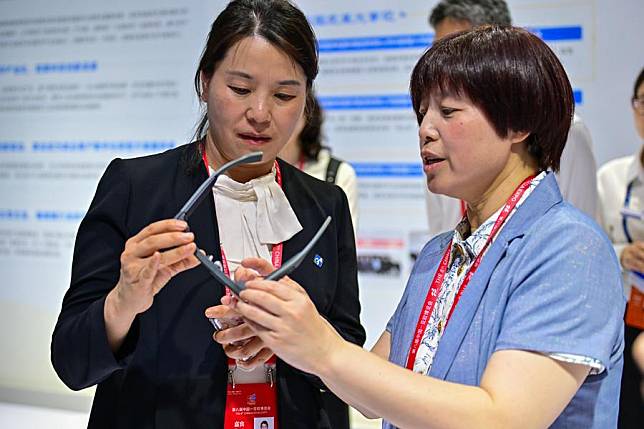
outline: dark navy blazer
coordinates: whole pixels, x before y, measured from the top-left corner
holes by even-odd
[[[107,343],[103,314],[104,298],[119,280],[119,258],[127,239],[152,222],[173,217],[208,175],[198,155],[196,142],[160,154],[127,160],[117,159],[111,162],[101,180],[89,209],[79,228],[74,251],[71,284],[64,298],[60,315],[53,334],[51,350],[54,368],[66,385],[75,390],[98,384],[89,422],[90,428],[217,428],[223,426],[227,362],[221,346],[212,340],[213,328],[203,314],[206,307],[218,304],[225,290],[200,266],[175,276],[157,295],[151,308],[137,317],[119,353],[115,357]],[[312,178],[280,160],[284,192],[304,229],[283,244],[285,261],[308,243],[327,215],[332,216],[332,222],[309,256],[292,275],[307,291],[319,311],[347,341],[362,345],[366,334],[360,323],[355,242],[347,200],[340,188]],[[285,428],[326,428],[329,417],[324,410],[320,380],[297,370],[278,360],[278,403],[281,426]],[[197,246],[220,259],[218,231],[213,199],[208,197],[188,220]],[[325,262],[319,268],[313,261],[314,254],[321,256]]]

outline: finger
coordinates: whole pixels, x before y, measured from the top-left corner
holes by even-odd
[[[631,254],[633,258],[634,259],[638,262],[640,263],[644,263],[644,249],[634,248]]]
[[[194,234],[191,232],[178,232],[166,232],[150,236],[136,243],[136,245],[130,247],[129,250],[132,255],[136,257],[144,257],[156,251],[160,251],[166,249],[173,249],[180,246],[193,243],[194,241]]]
[[[156,275],[152,283],[152,286],[154,290],[155,295],[168,283],[173,276],[173,272],[170,268],[159,265]]]
[[[237,365],[243,369],[248,371],[260,366],[264,365],[274,354],[271,349],[267,348],[262,348],[256,355],[249,359],[245,360],[238,360]]]
[[[244,351],[244,345],[237,344],[233,344],[223,345],[223,349],[226,356],[237,361],[242,362],[249,362],[253,360],[265,347],[258,337],[258,344],[262,345],[258,348],[254,348],[254,352]]]
[[[621,258],[625,266],[627,265],[639,265],[639,263],[644,262],[644,242],[636,242],[628,245],[623,249]]]
[[[625,268],[631,270],[638,270],[638,267],[641,263],[638,257],[638,253],[636,248],[632,244],[624,249],[622,254],[621,261],[624,267]]]
[[[218,305],[210,307],[205,310],[205,316],[209,318],[226,318],[237,317],[238,315],[232,308],[226,305]]]
[[[260,350],[266,347],[262,340],[259,337],[255,336],[252,339],[243,343],[223,344],[226,355],[231,358],[238,360],[248,361],[258,354]]]
[[[269,329],[265,327],[264,326],[252,321],[248,319],[243,319],[245,323],[247,323],[256,335],[260,338],[265,342],[265,335],[269,334],[271,331],[267,330]]]
[[[195,267],[200,264],[199,260],[194,257],[194,252],[190,252],[189,248],[185,250],[190,253],[190,254],[176,263],[167,266],[172,270],[173,274],[171,275],[175,276],[181,272],[188,270]],[[161,254],[161,258],[163,258],[163,254]]]
[[[242,300],[247,303],[259,308],[272,315],[282,318],[288,317],[290,313],[289,309],[295,305],[297,305],[295,300],[284,300],[269,292],[262,290],[247,288],[242,295]]]
[[[261,326],[264,330],[273,331],[280,327],[280,319],[272,314],[255,305],[249,304],[240,299],[235,305],[235,308],[243,317],[249,321]],[[253,331],[257,332],[256,327],[251,325]]]
[[[184,265],[191,268],[200,264],[199,260],[194,257],[196,246],[193,242],[171,250],[161,252],[161,265],[174,268],[182,268]]]
[[[167,219],[159,221],[150,224],[145,227],[130,239],[133,243],[137,243],[145,239],[150,236],[166,232],[180,231],[184,231],[189,227],[185,221],[173,219]]]
[[[155,277],[157,273],[158,269],[160,265],[160,261],[161,257],[159,252],[156,252],[150,256],[147,261],[146,265],[142,268],[141,273],[141,280],[151,282]]]
[[[187,258],[179,262],[170,266],[165,266],[159,263],[156,275],[152,283],[152,287],[154,288],[154,294],[158,293],[174,276],[181,272],[194,267],[198,265],[198,259],[196,263],[189,258]],[[161,259],[162,255],[158,258]]]
[[[256,290],[265,292],[278,298],[283,301],[290,301],[302,296],[303,289],[295,282],[291,280],[282,281],[283,279],[278,282],[266,280],[253,280],[245,283],[246,289],[249,290]]]
[[[632,264],[630,259],[628,256],[624,255],[621,259],[621,263],[624,269],[627,270],[633,270],[635,269],[633,264]]]
[[[261,276],[265,276],[269,274],[275,270],[275,267],[268,261],[264,259],[260,258],[246,258],[241,261],[241,265],[246,268],[251,268],[258,272]]]
[[[267,360],[273,353],[271,349],[267,348],[261,338],[256,336],[240,348],[240,352],[243,354],[242,360],[245,362],[250,362],[263,352]]]
[[[634,271],[641,272],[639,273],[644,272],[644,262],[638,259],[636,260],[632,260],[630,264],[630,269]]]
[[[642,268],[635,259],[631,258],[625,258],[623,262],[623,267],[627,270],[633,271],[637,271],[641,272],[641,268]]]
[[[237,359],[241,359],[242,354],[241,356],[240,350],[242,346],[237,344],[222,344],[224,352],[225,353],[227,357],[237,360]]]
[[[259,273],[255,270],[251,268],[246,268],[239,266],[234,273],[234,280],[238,282],[247,282],[251,280],[258,279],[262,278]]]
[[[227,344],[239,342],[251,339],[256,336],[255,335],[250,327],[247,324],[243,323],[241,324],[215,333],[214,336],[215,341],[221,344]]]
[[[293,290],[299,293],[300,294],[307,295],[308,297],[308,294],[304,288],[298,283],[292,279],[288,276],[283,276],[278,282],[286,285]]]
[[[239,348],[239,352],[241,353],[241,360],[248,361],[257,356],[258,353],[266,347],[263,341],[257,336],[253,336],[253,337]]]

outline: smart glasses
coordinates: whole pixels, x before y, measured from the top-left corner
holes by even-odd
[[[188,223],[188,218],[203,201],[210,192],[218,177],[226,171],[239,165],[260,161],[262,157],[262,152],[254,152],[242,156],[225,164],[218,169],[207,179],[203,182],[174,217],[174,219],[182,220]],[[264,279],[276,281],[289,274],[300,265],[306,256],[312,249],[327,228],[331,221],[331,217],[327,216],[325,220],[309,243],[299,252],[288,260],[284,262],[280,268],[267,275]],[[229,278],[222,272],[220,262],[213,262],[197,248],[195,256],[200,262],[217,281],[230,289],[235,295],[239,295],[245,288],[244,283],[239,283],[235,282]]]

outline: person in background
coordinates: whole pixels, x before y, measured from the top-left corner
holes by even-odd
[[[624,273],[625,294],[629,299],[626,313],[624,367],[620,400],[620,428],[640,428],[644,422],[644,404],[640,390],[642,375],[632,354],[637,350],[633,346],[636,338],[642,333],[644,326],[642,302],[644,287],[640,292],[636,287],[631,287],[632,283],[644,284],[636,273],[644,274],[644,211],[644,127],[644,68],[636,79],[632,94],[631,103],[635,127],[641,140],[636,151],[633,155],[609,161],[598,170],[597,178],[601,219],[602,225],[612,242]],[[640,355],[640,361],[644,360]]]
[[[478,26],[489,24],[504,26],[512,26],[511,15],[508,6],[504,0],[441,0],[432,10],[429,17],[429,22],[435,31],[434,41],[438,40],[454,32],[465,31]]]
[[[357,230],[359,213],[358,202],[358,187],[356,173],[350,164],[333,156],[329,148],[322,146],[323,135],[322,130],[324,115],[316,95],[312,94],[307,101],[308,105],[307,114],[302,116],[291,138],[278,156],[303,171],[320,180],[336,184],[343,190],[348,198],[354,229]]]
[[[419,60],[412,73],[410,87],[412,105],[419,124],[419,152],[430,191],[467,201],[467,214],[455,230],[433,237],[420,252],[398,307],[371,353],[343,340],[310,301],[305,290],[289,278],[276,282],[259,279],[274,268],[264,259],[243,260],[239,273],[247,286],[233,306],[278,356],[300,369],[317,375],[340,397],[368,416],[385,418],[384,428],[612,428],[617,424],[617,402],[622,367],[624,302],[619,264],[607,237],[597,224],[563,199],[552,171],[557,171],[574,111],[573,92],[565,72],[555,54],[540,38],[522,28],[483,26],[467,32],[452,34],[434,44]]]
[[[284,428],[348,428],[348,421],[333,421],[320,398],[325,387],[318,378],[302,372],[279,360],[273,366],[273,351],[243,323],[215,332],[208,318],[226,320],[226,314],[205,314],[208,308],[228,298],[227,292],[194,257],[198,248],[213,256],[227,275],[232,275],[242,259],[252,256],[269,258],[276,267],[306,246],[329,215],[333,219],[314,247],[317,258],[308,258],[290,274],[304,286],[327,321],[349,341],[362,346],[366,333],[361,325],[354,236],[347,198],[338,187],[319,181],[276,158],[289,139],[303,113],[318,70],[317,40],[304,14],[288,0],[234,0],[214,20],[194,78],[195,90],[204,108],[196,132],[196,140],[162,153],[138,158],[113,160],[101,178],[95,195],[76,235],[71,279],[52,338],[51,355],[53,366],[63,383],[75,390],[97,385],[88,427],[93,428],[155,428],[159,429],[238,428],[239,418],[252,419],[233,404],[245,384],[262,410],[262,417],[273,418]],[[214,171],[231,161],[260,150],[261,161],[238,165],[220,176],[187,221],[172,219]],[[251,384],[239,380],[252,374],[258,376]]]
[[[575,114],[561,161],[560,169],[556,175],[563,197],[574,206],[578,208],[594,219],[598,220],[596,177],[597,166],[592,150],[592,141],[589,131],[579,117]],[[449,34],[457,31],[468,30],[479,25],[490,24],[508,26],[512,25],[511,15],[505,0],[442,0],[432,10],[429,17],[429,23],[435,31],[435,42]],[[462,217],[465,211],[464,202],[428,192],[426,197],[429,232],[430,237],[453,228]]]

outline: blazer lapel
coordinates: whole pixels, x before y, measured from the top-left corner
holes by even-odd
[[[314,303],[322,314],[328,314],[333,301],[328,288],[324,285],[325,281],[316,279],[335,279],[337,274],[336,270],[339,263],[338,258],[337,248],[329,245],[335,246],[335,240],[329,238],[337,235],[337,225],[338,219],[334,218],[320,240],[302,262],[289,276],[295,280],[305,289]],[[304,248],[311,240],[325,219],[327,214],[313,192],[295,168],[278,159],[282,172],[284,192],[303,229],[284,243],[283,254],[283,260],[287,261]],[[319,266],[314,263],[314,255],[319,255],[322,259],[328,261],[323,266]],[[333,290],[335,286],[329,285]]]
[[[282,188],[303,229],[296,234],[284,243],[283,254],[283,261],[286,261],[306,246],[317,230],[317,222],[321,223],[320,218],[322,214],[316,215],[319,212],[313,212],[315,203],[314,204],[315,197],[309,189],[299,181],[292,171],[293,167],[278,159],[279,164],[282,177]]]
[[[445,379],[454,361],[489,283],[490,278],[496,267],[504,256],[511,241],[523,235],[530,225],[541,216],[555,204],[561,202],[562,198],[553,174],[549,173],[535,189],[503,228],[496,239],[482,259],[481,264],[463,293],[458,303],[458,309],[454,312],[440,341],[429,375],[441,379]]]

